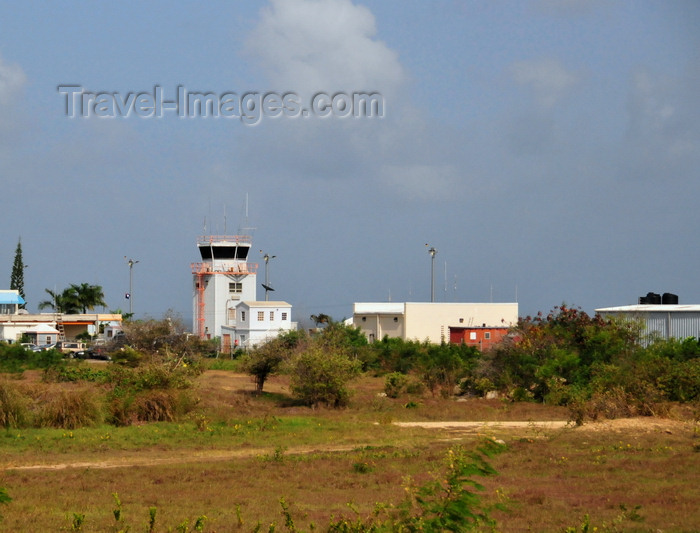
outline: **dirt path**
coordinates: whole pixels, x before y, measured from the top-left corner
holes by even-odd
[[[576,431],[604,431],[612,433],[642,433],[657,432],[674,433],[688,428],[689,422],[650,418],[631,418],[591,423],[578,427],[567,421],[447,421],[393,422],[399,427],[441,430],[435,437],[442,440],[446,435],[463,435],[502,430],[513,435],[522,435],[523,430],[541,432],[570,428]],[[89,461],[25,465],[1,465],[4,470],[25,470],[105,469],[156,466],[172,464],[213,462],[270,455],[275,451],[271,448],[247,448],[229,450],[179,451],[165,452],[161,450],[152,452],[144,451],[126,453],[101,461]],[[291,447],[284,450],[284,455],[296,455],[316,453],[345,452],[372,445],[372,443],[348,445],[320,445]]]

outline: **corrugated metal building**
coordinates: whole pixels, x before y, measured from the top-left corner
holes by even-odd
[[[616,316],[625,318],[642,320],[645,325],[645,335],[650,336],[658,336],[664,339],[676,338],[680,340],[690,337],[700,337],[700,305],[677,305],[640,304],[596,309],[602,317],[611,316]]]

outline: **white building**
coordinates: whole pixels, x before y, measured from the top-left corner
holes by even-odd
[[[283,301],[245,301],[239,303],[235,310],[236,326],[222,326],[222,351],[237,347],[246,348],[258,345],[278,336],[280,332],[294,329],[291,320],[291,304]]]
[[[518,303],[442,303],[408,302],[403,303],[387,302],[385,303],[354,303],[352,323],[356,327],[360,328],[370,341],[381,340],[384,336],[400,338],[406,340],[428,341],[432,343],[450,342],[450,328],[480,327],[509,327],[516,324],[518,319]]]
[[[256,296],[258,263],[248,262],[253,239],[248,236],[235,235],[231,236],[205,236],[198,239],[197,245],[202,261],[192,264],[193,282],[193,332],[203,339],[220,338],[222,352],[227,352],[236,347],[252,346],[264,339],[276,336],[279,331],[292,329],[291,305],[285,302],[259,302]],[[260,315],[265,320],[256,320]]]
[[[596,313],[604,317],[609,317],[613,316],[631,320],[640,320],[645,327],[644,334],[651,337],[658,337],[664,339],[674,338],[682,340],[688,337],[700,337],[700,305],[656,304],[639,304],[595,309]],[[645,339],[641,339],[645,345]]]

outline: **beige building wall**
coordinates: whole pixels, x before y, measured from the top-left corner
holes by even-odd
[[[509,327],[518,322],[518,303],[407,303],[355,303],[353,315],[353,325],[360,328],[370,341],[380,340],[385,336],[401,338],[407,340],[428,341],[432,343],[449,342],[449,326],[458,327],[482,326],[491,327]]]

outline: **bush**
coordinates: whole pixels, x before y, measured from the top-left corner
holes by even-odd
[[[350,398],[347,383],[359,374],[362,364],[357,360],[351,360],[344,352],[333,350],[326,351],[318,345],[312,345],[305,351],[298,355],[292,360],[290,368],[290,390],[296,398],[309,405],[316,405],[323,404],[334,407],[346,406]]]
[[[90,390],[73,390],[71,391],[62,391],[48,395],[43,398],[41,410],[39,414],[40,425],[44,427],[50,427],[68,429],[75,429],[87,426],[94,426],[102,421],[102,411],[97,396]]]
[[[28,398],[19,391],[16,386],[4,381],[0,381],[0,425],[6,429],[15,428],[21,428],[27,426],[30,419],[30,413],[28,407],[29,402]]]
[[[177,410],[177,401],[172,391],[167,390],[151,390],[137,396],[132,404],[136,417],[139,421],[150,422],[168,422],[174,420]]]
[[[400,395],[405,392],[408,381],[408,376],[399,372],[392,372],[385,377],[384,391],[389,398],[396,398]]]

